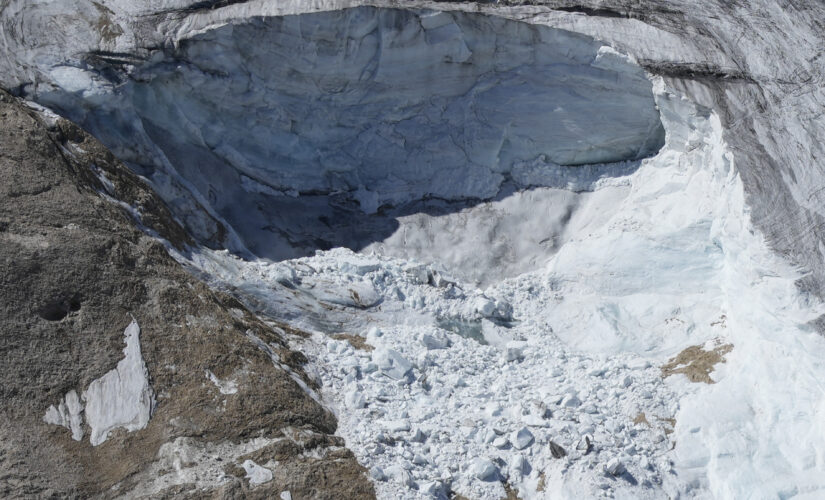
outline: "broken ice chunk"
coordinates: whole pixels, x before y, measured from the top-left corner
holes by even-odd
[[[429,481],[419,485],[419,492],[427,495],[432,498],[446,498],[446,496],[443,492],[443,490],[440,482],[436,481]]]
[[[338,261],[338,266],[341,272],[347,274],[362,276],[375,271],[380,268],[380,264],[377,260],[356,254],[348,256],[346,260]]]
[[[429,350],[442,349],[449,347],[450,343],[446,335],[440,332],[436,332],[434,333],[426,333],[422,335],[420,339],[422,344]]]
[[[619,459],[615,457],[608,461],[608,462],[605,466],[605,471],[611,475],[616,476],[623,474],[626,470],[624,465]]]
[[[378,348],[373,351],[372,358],[373,362],[378,366],[379,370],[385,375],[396,380],[404,379],[412,369],[411,363],[395,350],[382,348]]]
[[[376,481],[386,481],[387,477],[381,468],[377,466],[373,466],[370,470],[370,476]]]
[[[386,422],[387,427],[390,431],[395,432],[402,432],[409,431],[411,427],[409,420],[400,419],[402,420],[395,420]]]
[[[345,402],[347,406],[352,409],[358,409],[366,407],[366,400],[364,396],[360,391],[356,390],[352,390],[345,395]]]
[[[516,361],[520,361],[524,359],[524,351],[527,346],[527,342],[523,341],[511,341],[506,344],[506,360],[509,362]]]
[[[385,472],[387,476],[395,482],[406,486],[410,488],[414,487],[415,484],[409,472],[401,466],[396,464],[391,466],[387,468]]]
[[[519,474],[526,475],[530,473],[530,466],[528,462],[524,456],[520,454],[516,454],[513,459],[510,466],[510,472]]]
[[[521,450],[528,447],[532,444],[534,440],[534,436],[527,427],[523,427],[517,431],[513,433],[512,441],[515,448]]]
[[[421,430],[422,429],[417,429],[414,434],[412,438],[409,440],[412,442],[422,443],[426,441],[427,437]]]
[[[273,478],[272,472],[268,469],[261,466],[251,460],[247,460],[242,463],[242,466],[246,472],[246,477],[249,481],[251,485],[256,485],[268,482]]]
[[[498,479],[499,473],[498,467],[490,460],[483,458],[475,458],[469,466],[468,472],[473,476],[482,481],[494,481]]]
[[[580,406],[582,403],[580,399],[574,394],[569,394],[564,397],[561,404],[563,407],[572,408]]]
[[[504,437],[498,437],[493,440],[492,445],[497,448],[502,449],[504,449],[508,447],[510,443],[508,439]]]

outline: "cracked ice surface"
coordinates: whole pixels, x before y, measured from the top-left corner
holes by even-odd
[[[452,200],[493,198],[507,182],[523,187],[555,185],[566,171],[570,183],[581,184],[567,166],[635,161],[656,154],[665,138],[649,82],[640,66],[594,39],[565,31],[478,14],[362,7],[335,11],[245,20],[211,29],[180,41],[176,49],[156,52],[114,83],[76,68],[57,66],[50,75],[61,89],[39,94],[38,100],[59,109],[82,124],[117,154],[150,178],[175,211],[204,240],[211,230],[196,223],[199,202],[226,220],[256,254],[271,257],[284,239],[260,206],[273,202],[272,198],[305,194],[343,196],[368,215],[382,207],[428,198]],[[250,217],[259,219],[250,231]]]

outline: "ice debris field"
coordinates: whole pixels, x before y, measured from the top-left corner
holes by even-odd
[[[578,206],[556,252],[527,272],[490,284],[484,291],[455,277],[435,257],[429,262],[337,248],[292,261],[242,260],[225,251],[203,251],[187,261],[219,284],[230,285],[263,315],[314,333],[310,339],[293,338],[321,385],[321,398],[339,417],[339,432],[375,481],[380,498],[443,498],[452,492],[471,498],[502,498],[513,492],[521,498],[580,498],[584,495],[622,498],[753,497],[753,483],[762,484],[757,498],[815,498],[823,493],[825,475],[814,473],[823,467],[822,382],[825,341],[806,325],[823,309],[795,289],[798,272],[773,255],[751,227],[733,157],[726,149],[717,116],[686,101],[657,82],[654,89],[667,135],[665,148],[629,175],[599,180]]]

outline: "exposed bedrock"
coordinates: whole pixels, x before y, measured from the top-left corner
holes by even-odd
[[[287,349],[287,331],[266,325],[227,294],[212,290],[185,271],[158,242],[135,228],[132,214],[111,200],[118,199],[142,212],[141,222],[181,247],[188,239],[155,194],[97,141],[67,120],[49,121],[0,90],[0,382],[0,498],[236,498],[276,498],[286,489],[296,498],[371,498],[373,489],[363,470],[334,434],[337,419],[313,397],[300,353]],[[260,465],[274,459],[284,463],[266,485],[251,485],[237,469],[251,453]],[[234,392],[223,391],[214,380],[236,383]]]
[[[214,240],[218,231],[191,207],[196,203],[207,207],[236,231],[246,247],[262,257],[287,258],[342,244],[357,249],[388,237],[398,227],[393,218],[369,216],[408,203],[399,214],[428,210],[415,202],[422,200],[483,200],[507,194],[514,188],[568,184],[569,169],[580,169],[591,178],[634,169],[632,162],[655,154],[664,144],[664,132],[649,80],[639,65],[591,38],[556,29],[477,14],[361,7],[327,12],[248,19],[195,34],[169,49],[152,51],[141,64],[127,71],[110,59],[83,67],[57,66],[49,71],[58,88],[38,92],[38,99],[82,124],[140,172],[154,180],[170,205],[202,241]]]

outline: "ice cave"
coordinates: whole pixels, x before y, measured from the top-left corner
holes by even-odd
[[[664,143],[664,131],[648,78],[639,66],[606,45],[580,34],[481,14],[363,7],[344,10],[254,19],[209,29],[165,49],[152,51],[128,72],[109,66],[88,83],[88,74],[75,68],[59,67],[52,72],[61,88],[55,93],[43,92],[40,99],[79,121],[138,172],[149,177],[187,225],[203,242],[277,260],[312,254],[315,250],[343,246],[358,250],[390,238],[399,229],[398,217],[418,213],[447,214],[539,186],[587,192],[599,178],[630,174],[641,160],[657,153]],[[202,216],[204,209],[237,233],[239,241],[221,241],[216,222]],[[556,235],[546,235],[529,252],[546,253]],[[498,252],[488,258],[514,262],[523,258]],[[544,215],[563,219],[565,210],[549,210]],[[467,247],[460,257],[470,259],[475,250]],[[548,204],[571,204],[567,199],[542,202]]]

